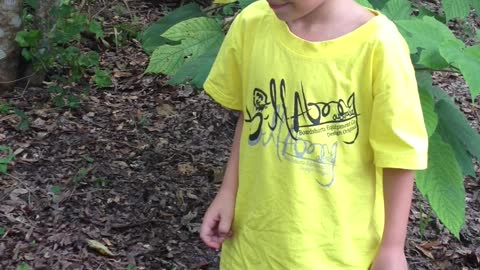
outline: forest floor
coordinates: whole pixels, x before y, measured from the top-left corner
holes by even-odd
[[[105,90],[92,89],[89,94],[82,94],[82,105],[77,109],[60,109],[52,106],[45,87],[17,88],[15,92],[1,97],[0,101],[11,103],[25,112],[30,120],[30,127],[23,132],[16,129],[19,119],[14,114],[0,115],[0,145],[8,145],[17,154],[7,174],[0,175],[0,225],[5,231],[0,238],[0,270],[11,270],[26,262],[32,269],[152,269],[218,269],[218,252],[209,249],[201,243],[198,234],[202,216],[218,187],[227,158],[235,124],[235,115],[212,102],[206,95],[191,88],[166,86],[162,77],[143,74],[149,59],[135,40],[127,40],[121,47],[100,47],[103,65],[113,71],[115,87]],[[429,209],[421,196],[416,192],[411,212],[406,252],[411,269],[479,269],[480,253],[480,168],[476,166],[477,178],[466,178],[467,207],[466,224],[459,239],[454,238],[434,217],[426,218]],[[124,1],[112,1],[99,11],[86,5],[85,9],[105,18],[107,26],[128,22],[132,14],[140,19],[140,24],[147,25],[161,17],[167,5],[154,1],[129,1],[129,9],[124,8]],[[454,75],[438,74],[436,83],[450,93],[475,128],[479,129],[480,107],[478,101],[472,105],[469,94],[462,80]],[[95,240],[108,247],[114,256],[106,256],[89,247],[86,240]]]

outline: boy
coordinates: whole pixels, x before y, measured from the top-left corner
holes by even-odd
[[[207,93],[224,106],[241,112],[235,133],[232,149],[221,188],[204,216],[200,236],[207,245],[218,249],[222,245],[221,270],[290,270],[319,269],[384,270],[407,269],[404,247],[414,179],[414,170],[425,169],[427,164],[427,138],[413,69],[405,42],[392,22],[377,12],[363,8],[351,0],[260,0],[247,7],[234,21],[205,84]]]

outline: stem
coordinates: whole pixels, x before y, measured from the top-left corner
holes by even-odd
[[[26,79],[33,77],[38,71],[35,71],[35,72],[29,75],[15,80],[5,82],[1,82],[0,80],[0,84],[8,84],[13,83]]]
[[[208,13],[214,11],[216,11],[224,7],[226,5],[217,5],[215,6],[209,7],[202,10],[204,13]]]
[[[415,67],[415,70],[418,71],[423,71],[440,72],[447,72],[452,73],[461,74],[460,70],[457,69],[452,67],[452,69],[437,69],[425,68]]]

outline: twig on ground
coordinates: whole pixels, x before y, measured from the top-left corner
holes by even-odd
[[[132,12],[127,1],[128,0],[123,0],[123,2],[125,5],[127,9],[127,10],[129,13],[132,23],[133,23],[134,19],[133,13]]]

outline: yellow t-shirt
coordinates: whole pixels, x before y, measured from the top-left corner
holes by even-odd
[[[424,124],[414,72],[409,56],[408,47],[392,22],[380,14],[352,32],[336,39],[322,42],[310,42],[300,39],[289,31],[288,26],[277,18],[266,2],[262,0],[250,5],[237,17],[228,33],[205,85],[206,92],[223,106],[243,112],[245,120],[241,141],[239,171],[239,183],[233,228],[234,237],[223,244],[221,259],[221,270],[302,270],[312,269],[367,270],[374,258],[383,233],[384,214],[381,168],[425,169],[427,164],[427,136]]]

